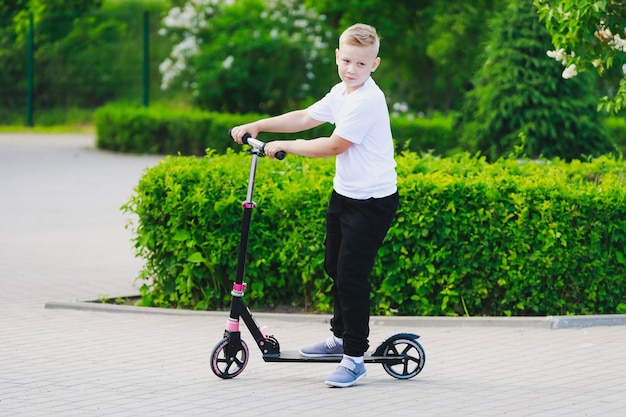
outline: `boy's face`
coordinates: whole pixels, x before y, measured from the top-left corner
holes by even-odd
[[[349,94],[362,86],[369,77],[371,73],[375,71],[380,62],[380,58],[377,57],[373,47],[363,47],[342,43],[336,51],[336,61],[338,68],[338,73],[340,78],[346,86],[346,93]]]

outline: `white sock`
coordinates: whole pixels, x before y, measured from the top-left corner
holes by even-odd
[[[343,346],[343,341],[342,339],[337,337],[333,335],[335,341],[339,346]]]
[[[344,358],[349,358],[354,362],[358,364],[365,362],[363,356],[356,357],[352,356],[344,355]]]

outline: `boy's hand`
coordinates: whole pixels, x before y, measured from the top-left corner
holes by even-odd
[[[243,137],[247,132],[251,137],[256,138],[259,132],[259,130],[255,127],[253,123],[233,127],[230,132],[233,140],[239,144],[243,144]]]
[[[266,143],[266,144],[263,149],[263,153],[267,156],[271,158],[274,158],[278,152],[282,151],[288,153],[287,150],[287,141],[274,141]]]

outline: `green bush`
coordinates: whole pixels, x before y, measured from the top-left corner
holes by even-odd
[[[253,114],[239,115],[210,112],[193,109],[174,109],[156,106],[148,108],[118,103],[105,105],[95,112],[95,121],[97,137],[97,147],[101,149],[122,152],[203,156],[207,147],[223,154],[227,148],[238,148],[229,141],[227,135],[228,130],[234,126],[255,120],[261,116]],[[451,127],[451,118],[424,119],[420,118],[411,120],[404,117],[391,119],[397,151],[411,150],[417,152],[426,152],[433,151],[437,154],[446,155],[455,149],[455,138]],[[311,138],[331,135],[334,125],[326,124],[305,132],[289,134],[275,134],[261,133],[258,138],[264,140],[276,139]]]
[[[160,164],[147,171],[138,185],[134,196],[123,209],[139,216],[135,228],[137,254],[147,261],[141,277],[151,282],[142,288],[143,303],[147,305],[189,307],[200,309],[224,307],[229,295],[237,261],[241,216],[241,203],[245,198],[250,159],[232,152],[219,156],[211,154],[204,158],[184,157],[168,157]],[[307,160],[290,156],[285,162],[273,164],[265,161],[257,176],[255,203],[259,204],[254,212],[246,277],[251,280],[248,292],[252,301],[272,306],[286,302],[302,302],[311,307],[310,289],[314,286],[313,281],[321,278],[323,230],[319,225],[332,184],[331,172],[334,166],[332,160]]]
[[[400,204],[398,215],[378,256],[373,275],[372,313],[410,315],[492,315],[597,314],[626,312],[626,188],[623,183],[626,170],[623,161],[605,157],[591,161],[566,163],[559,160],[531,162],[508,159],[489,164],[483,159],[460,154],[450,158],[422,157],[407,151],[398,161]],[[202,157],[168,157],[145,173],[124,210],[137,218],[132,226],[137,254],[147,262],[141,276],[142,305],[202,309],[226,308],[235,271],[242,208],[239,203],[244,199],[250,158],[236,152]],[[309,159],[290,156],[282,162],[262,159],[259,165],[247,271],[248,299],[253,305],[304,304],[309,310],[330,311],[329,291],[330,281],[323,273],[324,214],[332,185],[333,159]]]
[[[457,139],[451,127],[452,123],[452,117],[446,117],[425,118],[409,119],[405,117],[391,118],[392,131],[395,139],[396,147],[396,151],[411,151],[419,153],[424,153],[429,152],[438,155],[443,155],[448,156],[459,151]]]
[[[389,238],[390,244],[383,249],[380,270],[389,276],[380,283],[379,312],[385,307],[396,310],[401,314],[468,315],[517,315],[614,313],[624,306],[626,286],[623,279],[626,268],[624,242],[626,238],[624,164],[605,157],[591,163],[523,162],[504,160],[493,164],[460,155],[447,161],[425,158],[403,159],[400,178],[404,204]]]
[[[98,109],[95,114],[95,121],[97,136],[96,144],[98,148],[120,152],[162,154],[205,155],[205,149],[210,148],[222,153],[233,143],[226,138],[228,130],[225,126],[241,122],[237,116],[207,113],[198,110],[174,109],[155,106],[148,108],[116,104],[118,105],[107,105]]]
[[[122,152],[201,156],[205,154],[205,149],[209,148],[221,153],[230,148],[239,149],[228,140],[227,133],[231,127],[254,120],[260,116],[255,114],[237,115],[202,111],[197,109],[175,109],[158,106],[146,108],[128,104],[112,103],[98,109],[95,114],[95,120],[98,148],[113,151]],[[418,118],[394,117],[391,121],[397,152],[410,151],[421,153],[432,153],[436,155],[449,156],[459,152],[459,148],[456,132],[452,129],[453,117]],[[307,132],[288,134],[276,134],[260,133],[259,138],[263,140],[301,138],[307,139],[332,134],[333,125],[325,124]],[[608,118],[605,123],[611,137],[618,148],[626,151],[626,119],[616,118]]]

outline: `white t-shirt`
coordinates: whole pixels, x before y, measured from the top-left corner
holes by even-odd
[[[394,159],[394,148],[387,105],[384,94],[371,77],[360,88],[347,95],[345,84],[341,83],[334,86],[326,96],[308,108],[309,115],[314,119],[335,124],[334,133],[354,144],[345,152],[336,156],[336,171],[334,179],[334,190],[344,196],[355,199],[382,198],[395,193],[397,189],[396,163]]]

